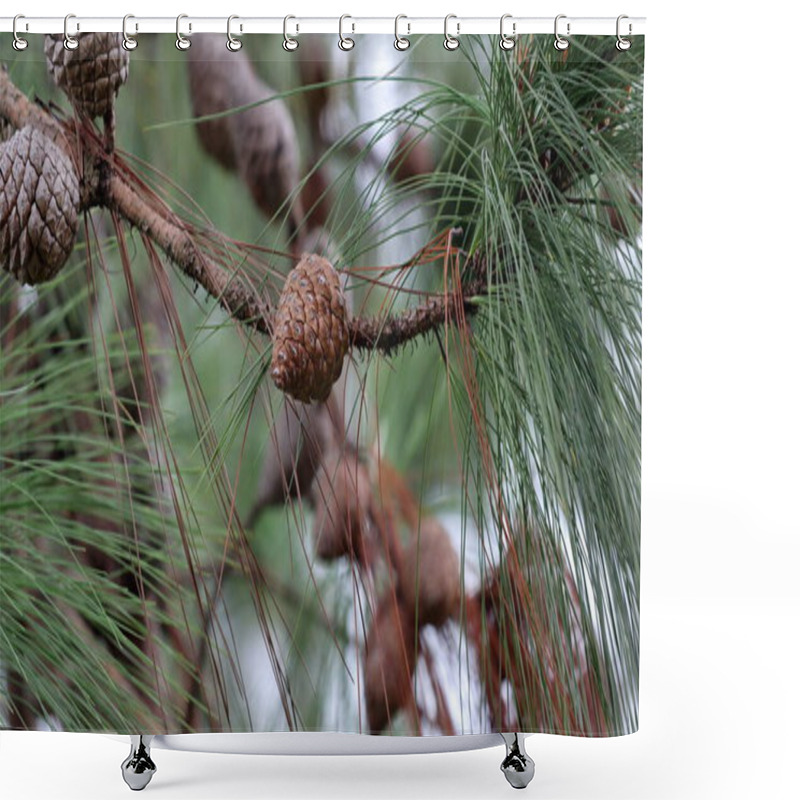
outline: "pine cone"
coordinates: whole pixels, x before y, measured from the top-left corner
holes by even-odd
[[[327,398],[333,385],[340,375],[349,346],[347,309],[339,274],[325,258],[305,253],[300,261],[287,277],[275,316],[271,375],[277,387],[301,402],[322,401]]]
[[[21,283],[36,284],[50,279],[60,271],[72,250],[78,227],[79,183],[75,167],[66,154],[40,131],[30,126],[25,126],[0,147],[0,262],[5,270],[13,274]]]
[[[84,33],[79,36],[79,46],[74,50],[66,50],[63,36],[51,34],[44,37],[44,47],[49,70],[55,82],[66,94],[75,108],[92,118],[103,116],[112,109],[116,94],[127,79],[129,66],[129,52],[122,47],[122,35],[114,33]]]
[[[194,115],[198,117],[210,115],[256,103],[261,104],[219,118],[198,123],[196,129],[202,147],[226,169],[237,171],[259,209],[269,218],[275,214],[299,183],[299,156],[296,132],[287,106],[283,100],[273,99],[275,93],[259,78],[246,54],[229,52],[224,37],[211,34],[193,35],[189,56],[190,90]],[[295,225],[300,212],[296,208],[292,221]]]
[[[404,550],[399,579],[401,593],[404,602],[422,625],[442,626],[446,621],[458,613],[460,598],[460,561],[451,543],[448,533],[435,518],[430,517],[422,520],[418,537],[411,541]]]
[[[408,611],[402,604],[398,605],[394,593],[390,592],[381,601],[375,613],[366,639],[364,669],[364,686],[367,720],[371,733],[379,733],[387,727],[395,713],[409,706],[413,699],[413,676],[417,661],[418,643],[413,622]]]
[[[324,456],[317,471],[312,488],[312,501],[316,510],[315,523],[317,556],[324,560],[332,560],[341,557],[350,557],[356,561],[364,562],[366,523],[371,491],[370,479],[367,470],[360,462],[356,453],[349,450],[332,450]]]
[[[227,49],[224,38],[214,34],[197,34],[192,37],[192,46],[187,50],[190,94],[194,117],[203,117],[227,111],[236,105],[233,101],[234,88],[243,80],[250,81],[253,68],[244,53],[233,53]],[[232,171],[236,169],[236,153],[232,139],[231,125],[232,115],[197,123],[195,127],[202,148],[224,168]]]
[[[236,87],[234,105],[241,106],[255,103],[259,104],[231,117],[232,138],[240,178],[246,184],[255,203],[267,218],[274,216],[299,184],[299,156],[296,133],[287,105],[281,100],[272,99],[275,93],[252,72],[250,78],[242,80]],[[300,210],[296,207],[291,222],[296,225]]]

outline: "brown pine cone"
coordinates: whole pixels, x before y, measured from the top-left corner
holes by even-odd
[[[316,555],[323,560],[331,560],[341,557],[348,557],[363,564],[365,553],[365,537],[371,490],[369,474],[354,451],[335,449],[325,454],[316,473],[312,489],[312,502],[315,508]]]
[[[274,321],[271,373],[275,386],[301,402],[322,401],[327,398],[335,382],[340,376],[349,345],[347,308],[339,274],[326,258],[306,253],[288,275],[279,302]]]
[[[79,36],[79,46],[74,50],[66,50],[63,36],[51,34],[44,37],[44,48],[49,70],[55,82],[67,95],[74,107],[92,118],[103,116],[112,109],[116,95],[123,84],[127,81],[129,65],[129,52],[122,47],[122,35],[115,33],[84,33]]]
[[[390,592],[381,601],[375,613],[366,639],[364,669],[364,688],[367,719],[371,733],[380,733],[389,725],[395,713],[410,706],[413,699],[413,678],[418,655],[418,640],[413,622],[408,610],[402,604],[398,605],[394,593]]]
[[[225,112],[235,106],[233,95],[236,86],[244,80],[251,81],[252,66],[244,53],[233,53],[227,49],[224,38],[216,34],[195,34],[192,38],[192,45],[187,52],[190,94],[193,114],[197,118]],[[197,123],[195,127],[200,143],[204,150],[224,168],[233,171],[236,167],[236,154],[232,138],[232,114]]]
[[[461,593],[460,562],[447,532],[435,518],[429,517],[422,520],[418,537],[414,538],[404,550],[399,579],[400,588],[403,600],[411,611],[412,618],[416,617],[421,625],[441,626],[458,613]]]
[[[225,38],[214,34],[199,34],[192,37],[192,47],[188,50],[190,89],[193,111],[196,117],[208,116],[255,103],[259,104],[245,110],[197,123],[196,128],[201,145],[224,168],[237,171],[259,209],[269,218],[275,214],[300,182],[297,135],[286,102],[274,98],[274,91],[259,78],[245,52],[230,53],[225,44]],[[296,227],[300,214],[296,205],[290,222]]]
[[[244,79],[235,86],[234,105],[242,106],[254,103],[260,104],[231,116],[231,129],[233,146],[236,154],[237,171],[241,179],[247,186],[253,200],[267,218],[274,216],[299,184],[299,156],[296,132],[287,106],[282,99],[273,99],[275,92],[251,72],[249,79]],[[299,209],[296,205],[290,221],[294,230],[299,218]]]
[[[0,149],[0,265],[22,283],[36,284],[50,279],[60,271],[73,248],[78,227],[79,181],[74,165],[67,155],[38,129],[27,126],[14,134]]]

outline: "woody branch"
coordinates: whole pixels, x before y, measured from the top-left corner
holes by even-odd
[[[122,169],[112,154],[106,153],[102,137],[80,136],[78,126],[60,121],[40,105],[32,101],[14,85],[7,72],[0,68],[0,117],[17,130],[29,125],[37,127],[76,162],[81,179],[81,212],[96,207],[104,207],[115,213],[156,244],[178,268],[215,298],[230,316],[267,336],[272,334],[273,315],[268,301],[245,275],[222,264],[198,246],[195,229],[184,221],[128,170]],[[475,297],[486,292],[485,280],[479,270],[479,277],[463,287],[462,291],[432,296],[415,308],[396,315],[377,318],[355,317],[350,321],[350,344],[357,349],[378,350],[387,353],[421,335],[428,334],[459,316],[461,310],[468,314],[476,310]]]

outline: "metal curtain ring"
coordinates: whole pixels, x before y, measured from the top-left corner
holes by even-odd
[[[512,21],[512,33],[510,36],[504,33],[504,24],[506,19],[512,19],[512,14],[503,14],[500,20],[500,48],[507,51],[513,49],[516,43],[517,38],[516,27],[516,23]]]
[[[227,29],[227,38],[228,40],[226,45],[229,51],[236,52],[240,50],[243,45],[241,40],[234,37],[231,31],[231,25],[232,21],[240,18],[235,15],[228,16]],[[242,31],[242,27],[240,24],[240,34]]]
[[[448,26],[451,19],[457,19],[456,14],[449,14],[445,16],[444,25],[444,36],[443,47],[449,51],[454,51],[459,47],[460,43],[457,37],[460,32],[460,22],[456,21],[456,35],[454,36],[449,33]]]
[[[348,37],[344,37],[343,32],[343,24],[346,19],[352,19],[351,15],[345,14],[340,17],[339,26],[339,41],[338,45],[341,50],[346,51],[352,50],[355,44],[354,40]],[[355,32],[355,24],[351,22],[351,32]]]
[[[291,15],[287,15],[284,19],[283,30],[284,41],[283,42],[283,47],[287,52],[291,52],[297,49],[299,45],[297,38],[290,36],[288,32],[288,26],[289,20],[294,20],[297,18]],[[299,32],[299,25],[296,25],[296,32]]]
[[[558,30],[559,20],[568,18],[565,14],[560,14],[555,17],[554,30],[555,41],[554,42],[554,46],[556,50],[563,51],[569,47],[569,41],[560,35]],[[570,23],[567,21],[567,35],[570,35]]]
[[[68,30],[69,20],[76,18],[76,14],[67,14],[64,19],[64,41],[63,45],[66,50],[73,51],[77,49],[79,45],[78,39],[70,35]],[[79,25],[76,25],[76,31],[79,30]]]
[[[20,37],[17,30],[18,20],[25,19],[24,15],[19,14],[14,16],[12,27],[13,39],[12,46],[17,51],[22,51],[26,49],[29,43],[26,39]],[[28,31],[28,26],[25,22],[25,30]]]
[[[408,19],[406,15],[399,15],[395,17],[395,38],[394,47],[399,51],[403,51],[409,48],[410,44],[411,44],[409,39],[399,35],[399,23],[401,19]],[[410,23],[407,23],[407,35],[410,35]]]
[[[188,14],[179,14],[176,19],[176,41],[175,45],[177,49],[183,51],[188,50],[191,45],[191,41],[182,34],[180,28],[181,20],[188,18]],[[189,32],[191,32],[191,23],[189,23]]]
[[[139,43],[134,36],[130,36],[127,31],[127,23],[129,19],[135,19],[134,15],[128,14],[123,17],[122,26],[122,38],[123,36],[122,44],[123,48],[129,51],[135,50]],[[138,23],[135,23],[134,28],[138,32]]]
[[[629,19],[626,15],[621,15],[617,18],[616,29],[617,38],[616,47],[619,51],[624,51],[630,49],[632,43],[631,43],[630,39],[624,38],[621,34],[621,21]],[[628,22],[628,35],[630,36],[632,32],[632,24]]]

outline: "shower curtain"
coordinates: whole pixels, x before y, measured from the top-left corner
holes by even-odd
[[[0,667],[2,728],[129,733],[332,731],[417,736],[519,731],[606,737],[636,731],[638,709],[643,37],[621,50],[613,36],[573,36],[563,50],[548,36],[519,36],[508,50],[493,36],[464,36],[454,51],[430,34],[399,51],[388,36],[361,36],[345,51],[333,36],[301,35],[294,51],[275,36],[248,37],[237,52],[221,34],[195,34],[182,52],[171,35],[148,36],[129,52],[118,34],[82,34],[71,51],[60,36],[33,36],[22,53],[3,40],[0,79]]]

